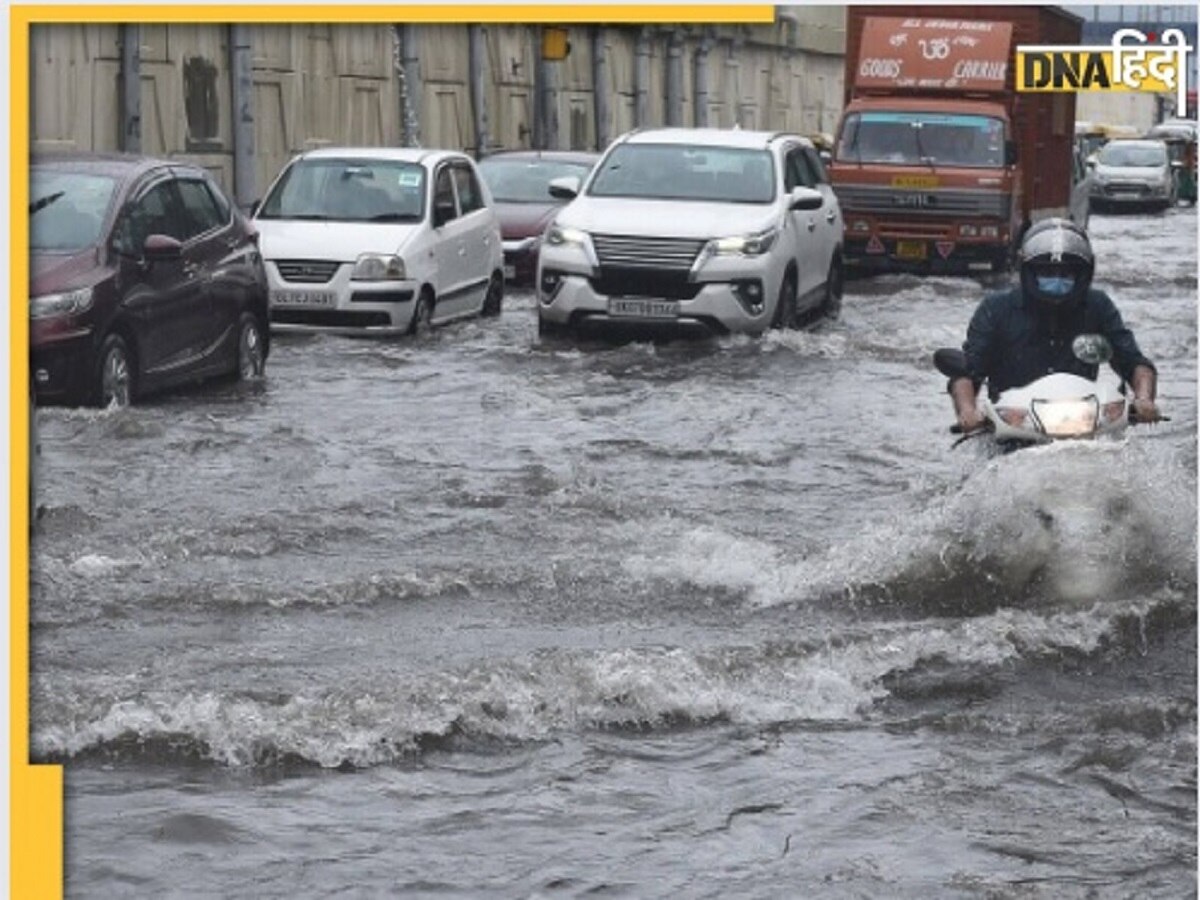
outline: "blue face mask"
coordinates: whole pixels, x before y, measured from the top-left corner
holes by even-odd
[[[1075,278],[1068,276],[1037,276],[1036,281],[1037,287],[1040,292],[1048,296],[1063,297],[1069,294],[1074,286]]]

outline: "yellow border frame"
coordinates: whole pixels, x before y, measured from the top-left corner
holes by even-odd
[[[61,898],[63,891],[63,766],[29,764],[29,510],[25,501],[29,461],[28,375],[28,322],[25,304],[16,301],[26,294],[28,283],[28,232],[29,84],[29,27],[33,24],[102,23],[304,23],[336,21],[340,24],[444,23],[665,24],[771,24],[774,20],[774,6],[692,3],[676,5],[442,5],[416,6],[365,5],[338,7],[335,14],[321,5],[181,6],[100,5],[14,6],[9,7],[10,45],[10,368],[10,641],[10,896],[17,898]]]

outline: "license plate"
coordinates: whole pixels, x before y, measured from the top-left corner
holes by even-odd
[[[679,314],[679,305],[677,301],[672,301],[638,298],[613,298],[608,301],[608,315],[647,318],[676,318]]]
[[[283,306],[326,307],[332,307],[336,305],[336,293],[329,291],[301,290],[275,290],[270,292],[270,301],[272,305]]]
[[[923,260],[927,258],[927,243],[923,241],[919,241],[899,240],[896,246],[896,254],[897,258],[907,260]]]
[[[512,279],[516,277],[515,265],[505,264],[503,268],[504,277],[507,279]]]

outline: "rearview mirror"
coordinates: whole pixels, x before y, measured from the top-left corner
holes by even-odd
[[[819,191],[805,187],[797,187],[792,189],[790,196],[789,209],[793,211],[813,211],[821,208],[824,203],[824,197]]]
[[[1012,140],[1006,140],[1004,145],[1005,165],[1010,166],[1015,165],[1018,161],[1019,154],[1016,141]]]
[[[143,246],[143,254],[146,260],[154,262],[179,259],[182,255],[182,243],[176,239],[167,235],[158,233],[147,236]]]
[[[1076,358],[1088,365],[1099,365],[1107,362],[1112,358],[1113,349],[1110,343],[1104,335],[1095,333],[1080,334],[1072,343],[1072,351]]]
[[[550,180],[548,190],[550,195],[557,199],[568,200],[572,199],[578,195],[581,184],[579,177],[575,176],[560,176]]]

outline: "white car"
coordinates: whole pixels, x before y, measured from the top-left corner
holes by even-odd
[[[1106,143],[1089,162],[1092,169],[1091,198],[1093,206],[1099,209],[1115,207],[1150,206],[1166,209],[1176,204],[1176,180],[1165,142],[1160,140],[1130,139],[1118,139]]]
[[[582,186],[577,178],[561,178],[552,183],[552,194],[573,197],[545,231],[537,278],[539,334],[553,334],[590,326],[622,326],[642,330],[693,330],[708,334],[739,333],[759,334],[772,327],[793,327],[802,313],[823,312],[833,317],[839,311],[842,287],[843,222],[840,209],[813,143],[792,134],[720,129],[667,128],[632,132],[615,140]]]
[[[271,329],[275,330],[394,334],[417,332],[428,326],[471,315],[499,315],[504,291],[502,236],[491,197],[472,160],[462,152],[420,149],[373,148],[323,148],[294,157],[275,180],[253,215],[268,276]]]

